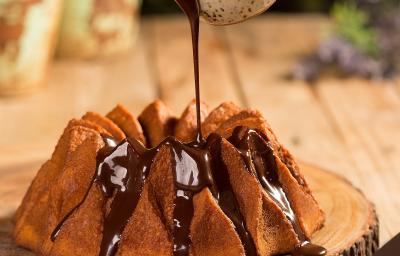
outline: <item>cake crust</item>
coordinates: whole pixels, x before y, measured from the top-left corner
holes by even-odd
[[[195,120],[194,102],[190,103],[178,121],[167,107],[160,101],[156,101],[147,107],[137,119],[120,104],[105,117],[90,111],[80,119],[71,121],[61,137],[50,160],[41,167],[16,214],[15,241],[19,244],[43,255],[98,255],[99,253],[105,219],[110,212],[114,197],[106,197],[100,185],[93,181],[96,170],[97,153],[105,147],[104,135],[113,138],[117,142],[133,140],[152,147],[156,146],[167,137],[174,134],[183,141],[192,141],[195,137]],[[237,127],[246,127],[257,130],[268,142],[274,155],[279,182],[298,220],[301,231],[307,239],[324,224],[324,215],[312,194],[293,157],[279,142],[269,125],[258,111],[241,109],[232,103],[224,103],[212,111],[202,111],[203,133],[211,137],[216,135],[219,139],[207,143],[216,144],[221,149],[218,153],[213,152],[213,161],[220,161],[220,167],[226,169],[233,196],[237,202],[241,217],[259,255],[272,255],[290,252],[302,239],[281,208],[265,190],[256,176],[250,172],[241,152],[229,139]],[[171,145],[167,143],[157,150],[140,194],[140,198],[122,233],[119,247],[116,255],[173,255],[174,207],[177,194],[176,179],[173,175],[176,153]],[[245,255],[245,248],[236,226],[221,206],[213,184],[193,194],[193,214],[190,224],[190,255]],[[59,223],[63,223],[55,240],[52,239],[53,233]]]

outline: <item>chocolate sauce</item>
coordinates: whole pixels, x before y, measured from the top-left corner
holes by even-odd
[[[195,85],[196,105],[197,123],[197,135],[196,142],[203,142],[204,140],[202,136],[201,125],[200,93],[199,70],[199,49],[198,45],[199,39],[199,32],[200,10],[198,0],[175,0],[176,2],[181,8],[188,18],[190,23],[192,40],[193,56],[194,69]]]
[[[205,150],[203,145],[196,142],[184,144],[172,137],[168,137],[158,146],[152,149],[147,149],[139,142],[135,140],[125,140],[113,148],[107,146],[98,153],[97,162],[97,170],[93,179],[92,184],[96,183],[100,186],[105,197],[112,198],[109,214],[105,218],[103,226],[103,235],[99,256],[112,256],[117,252],[122,233],[129,219],[132,215],[139,201],[145,181],[156,155],[164,144],[171,148],[171,158],[176,195],[174,201],[173,224],[172,231],[174,247],[174,255],[188,255],[191,243],[190,236],[190,226],[193,215],[193,196],[206,187],[213,187],[213,177],[211,171],[209,151]],[[67,214],[53,232],[51,239],[55,241],[64,223],[72,214],[78,208],[83,204],[92,186],[90,187],[84,198],[72,211]],[[108,145],[112,144],[110,138],[104,138]]]
[[[139,201],[143,188],[145,180],[149,172],[150,166],[156,152],[148,151],[141,144],[136,141],[131,141],[125,140],[120,144],[108,155],[99,155],[95,182],[99,184],[105,197],[109,198],[113,197],[109,213],[104,219],[103,228],[103,235],[99,255],[109,256],[114,255],[117,251],[119,242],[120,242],[122,233],[128,221]]]
[[[190,227],[194,212],[193,200],[193,196],[204,188],[214,186],[213,176],[212,176],[210,160],[210,153],[204,148],[204,144],[201,144],[194,142],[187,144],[183,144],[171,136],[166,144],[171,145],[174,174],[174,178],[176,190],[176,195],[174,200],[173,223],[172,238],[173,236],[173,254],[177,256],[182,256],[189,255],[190,245],[191,245],[190,232]]]
[[[221,152],[221,144],[222,136],[215,134],[211,134],[207,139],[209,148],[212,158],[212,167],[214,179],[216,187],[216,192],[214,195],[220,207],[226,215],[232,222],[245,250],[246,256],[257,256],[257,251],[254,242],[248,230],[243,216],[240,211],[239,205],[230,182],[228,170],[222,159]]]
[[[278,174],[279,171],[276,162],[273,148],[266,136],[262,133],[247,127],[240,126],[235,128],[232,136],[228,139],[239,151],[246,165],[248,171],[258,179],[264,190],[270,197],[280,208],[291,223],[298,237],[301,242],[292,253],[292,255],[299,256],[307,256],[326,255],[326,249],[324,248],[310,243],[302,230],[297,218],[285,193],[280,182]]]
[[[105,147],[97,154],[97,169],[91,185],[83,199],[78,205],[67,214],[53,232],[51,238],[53,242],[57,237],[64,223],[84,202],[93,184],[98,184],[106,198],[112,199],[109,213],[104,220],[103,229],[103,236],[99,256],[111,256],[116,254],[123,230],[136,207],[138,203],[151,166],[161,147],[166,144],[170,149],[175,191],[172,234],[173,246],[173,254],[179,256],[189,255],[191,242],[190,233],[190,225],[194,214],[193,201],[193,196],[206,187],[210,188],[220,207],[233,224],[248,256],[258,255],[252,238],[248,231],[230,182],[228,171],[221,158],[221,136],[212,133],[207,140],[207,144],[195,142],[184,144],[172,137],[167,138],[155,148],[147,149],[139,142],[135,140],[125,140],[116,146],[115,141],[108,137],[104,137]],[[246,164],[248,171],[256,177],[265,190],[290,220],[301,242],[291,254],[295,256],[317,256],[326,254],[326,249],[309,243],[301,228],[279,181],[278,171],[273,150],[267,139],[255,130],[244,127],[237,127],[229,140],[240,152]]]
[[[313,244],[308,241],[302,241],[299,245],[295,247],[291,254],[293,256],[323,256],[327,254],[327,250],[324,248],[320,246]]]
[[[304,234],[293,211],[280,183],[278,175],[278,168],[276,164],[274,152],[270,143],[255,130],[240,126],[235,129],[232,135],[228,140],[239,150],[247,166],[247,170],[253,174],[257,178],[264,189],[271,198],[282,210],[287,218],[292,224],[295,231],[301,240],[305,240]]]

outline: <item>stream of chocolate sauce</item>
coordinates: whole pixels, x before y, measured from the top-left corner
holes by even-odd
[[[139,142],[133,139],[125,139],[118,146],[112,138],[104,136],[105,147],[99,151],[97,158],[97,168],[91,184],[82,201],[65,216],[57,226],[51,236],[52,242],[57,238],[65,222],[84,202],[94,184],[99,185],[105,197],[112,200],[109,213],[105,218],[103,226],[103,235],[99,256],[112,256],[116,254],[125,227],[133,213],[139,201],[152,164],[157,154],[164,145],[170,148],[175,190],[172,233],[173,251],[174,256],[185,256],[189,255],[191,243],[190,228],[194,212],[193,196],[205,188],[209,188],[222,210],[232,222],[244,247],[246,256],[257,256],[257,251],[253,239],[248,231],[230,182],[228,171],[221,158],[221,136],[212,133],[206,140],[202,137],[201,129],[198,40],[199,40],[199,20],[200,12],[197,0],[175,0],[186,14],[190,22],[192,37],[195,83],[197,126],[197,132],[196,141],[189,143],[183,143],[172,137],[168,137],[155,148],[148,149]],[[245,127],[237,127],[229,140],[240,152],[246,164],[248,171],[254,175],[271,198],[282,210],[290,221],[301,242],[291,254],[295,256],[318,256],[326,254],[326,250],[319,246],[311,244],[306,238],[302,230],[280,183],[274,153],[271,146],[266,138],[256,131]]]
[[[200,12],[200,6],[197,0],[174,0],[180,7],[186,15],[188,19],[190,24],[192,40],[193,60],[194,67],[195,89],[196,103],[197,125],[197,135],[196,142],[205,142],[202,136],[201,125],[201,111],[200,104],[201,100],[200,95],[200,89],[199,66],[199,49],[198,45],[199,39],[199,34]]]

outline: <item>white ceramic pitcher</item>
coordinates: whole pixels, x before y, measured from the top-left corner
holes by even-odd
[[[276,0],[198,0],[199,2],[201,13],[201,17],[207,22],[214,25],[227,25],[241,22],[261,13],[267,10]]]

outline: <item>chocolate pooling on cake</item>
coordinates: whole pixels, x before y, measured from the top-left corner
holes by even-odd
[[[145,148],[140,142],[134,139],[126,139],[117,146],[109,147],[115,143],[108,137],[103,137],[107,145],[98,153],[97,162],[97,170],[92,183],[99,184],[105,197],[109,198],[113,197],[109,213],[105,219],[103,227],[103,235],[99,256],[110,256],[116,254],[121,235],[130,217],[138,204],[143,188],[151,166],[157,154],[163,146],[167,146],[171,149],[176,193],[174,204],[173,220],[174,224],[172,232],[174,246],[174,255],[188,255],[191,242],[190,237],[190,226],[193,215],[193,196],[207,186],[213,188],[213,179],[210,162],[211,157],[209,151],[205,149],[205,145],[195,142],[184,144],[172,137],[168,137],[157,147],[150,149]],[[87,193],[85,197],[61,222],[52,233],[52,241],[56,239],[64,223],[68,218],[86,199]]]
[[[193,196],[206,187],[210,188],[221,209],[232,222],[238,234],[247,255],[258,255],[252,238],[248,231],[230,182],[228,172],[221,158],[221,151],[220,144],[222,137],[216,134],[211,134],[208,138],[207,143],[199,143],[195,142],[184,144],[172,137],[168,137],[157,147],[150,149],[145,148],[140,142],[134,139],[126,139],[118,145],[109,137],[103,136],[106,146],[98,152],[97,163],[97,169],[92,184],[97,183],[102,189],[103,194],[107,198],[113,197],[109,213],[105,219],[103,226],[103,235],[99,256],[110,256],[116,254],[122,233],[140,198],[144,184],[156,155],[160,150],[162,146],[168,146],[171,151],[172,168],[176,193],[174,201],[172,239],[174,256],[189,255],[191,242],[190,235],[190,226],[193,216]],[[256,178],[267,193],[282,210],[292,225],[301,242],[293,251],[291,255],[303,256],[325,255],[326,250],[309,242],[304,234],[279,181],[278,172],[274,152],[266,136],[256,130],[245,127],[237,127],[228,141],[237,148],[246,164],[247,170]],[[64,223],[85,200],[86,196],[81,203],[74,208],[61,222],[52,234],[52,240],[55,240]]]

